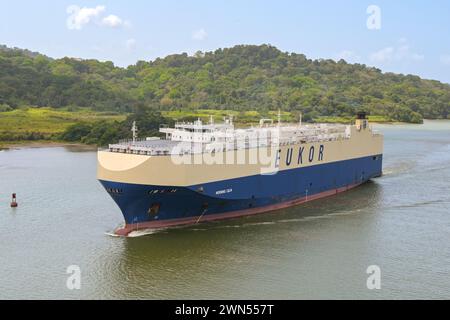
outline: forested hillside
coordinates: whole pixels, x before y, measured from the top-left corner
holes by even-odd
[[[269,45],[255,46],[241,46],[204,53],[199,52],[193,56],[185,54],[173,55],[150,62],[141,61],[127,68],[114,67],[113,63],[67,58],[55,60],[29,51],[0,47],[0,112],[27,105],[42,107],[87,107],[97,111],[132,112],[138,105],[160,110],[189,109],[221,109],[266,111],[271,110],[302,111],[306,121],[322,116],[351,116],[358,110],[364,109],[373,115],[381,115],[396,121],[420,122],[422,118],[448,118],[450,107],[450,85],[430,80],[424,80],[416,76],[384,73],[377,69],[358,64],[349,64],[342,60],[338,62],[331,60],[309,60],[303,54],[285,53]]]

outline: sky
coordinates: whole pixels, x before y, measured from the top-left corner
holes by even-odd
[[[0,44],[37,51],[54,58],[68,57],[93,58],[103,61],[111,61],[120,66],[134,64],[139,60],[151,60],[171,54],[185,52],[192,54],[199,50],[209,51],[241,44],[271,44],[283,51],[301,53],[312,59],[343,59],[352,63],[361,63],[379,68],[383,71],[418,75],[424,78],[450,83],[450,0],[421,1],[417,0],[327,0],[279,0],[275,1],[255,0],[130,0],[126,1],[120,0],[0,0]]]

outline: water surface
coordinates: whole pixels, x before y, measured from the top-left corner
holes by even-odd
[[[163,231],[135,238],[115,238],[106,234],[122,222],[120,211],[95,179],[96,169],[96,153],[84,149],[72,148],[41,148],[0,151],[0,299],[79,299],[144,298],[148,299],[171,298],[213,298],[310,299],[314,298],[351,299],[450,298],[450,121],[426,121],[425,125],[376,125],[385,134],[384,176],[347,193],[274,213]],[[82,271],[82,290],[69,290],[66,286],[68,265],[79,265]],[[368,290],[366,286],[368,265],[379,265],[382,275],[382,290]],[[11,192],[18,193],[19,208],[9,208]]]

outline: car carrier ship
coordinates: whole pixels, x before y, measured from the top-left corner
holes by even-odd
[[[118,235],[125,236],[136,230],[171,227],[252,215],[297,205],[320,198],[331,196],[358,186],[382,174],[383,136],[372,129],[364,112],[360,112],[352,125],[334,124],[301,124],[282,124],[279,115],[278,122],[263,118],[258,125],[247,128],[235,128],[232,118],[224,119],[223,123],[217,124],[211,119],[208,124],[199,120],[192,123],[176,123],[173,129],[161,125],[160,132],[165,135],[165,139],[155,138],[137,139],[137,127],[133,124],[133,139],[120,142],[98,151],[98,179],[124,214],[125,225],[114,232]]]

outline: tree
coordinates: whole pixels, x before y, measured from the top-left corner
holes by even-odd
[[[282,52],[271,45],[239,45],[234,47],[189,56],[185,53],[172,55],[149,62],[140,61],[126,68],[117,67],[111,62],[65,58],[55,60],[29,51],[0,47],[0,102],[15,108],[22,105],[61,107],[85,107],[105,111],[130,112],[142,104],[153,110],[194,109],[199,108],[245,110],[284,110],[310,112],[321,115],[348,116],[363,108],[375,115],[385,115],[391,118],[417,122],[419,118],[448,118],[450,113],[450,85],[432,80],[424,80],[416,76],[383,73],[378,69],[359,64],[350,64],[343,61],[323,60],[311,60],[300,54]],[[379,105],[386,106],[379,110]]]

